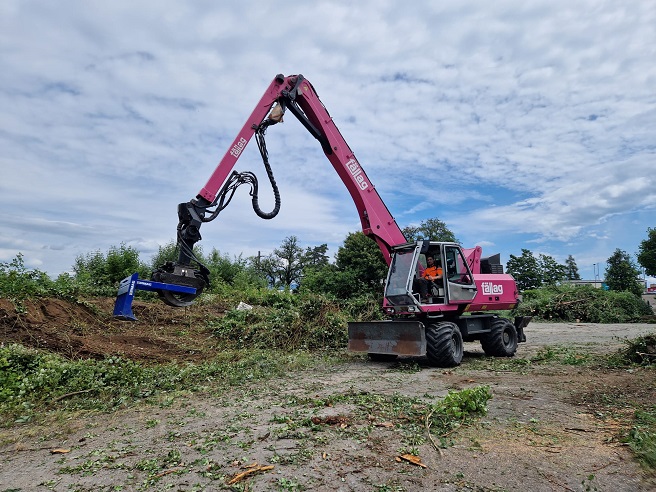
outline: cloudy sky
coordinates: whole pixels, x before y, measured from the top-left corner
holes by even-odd
[[[593,278],[596,263],[603,265],[616,248],[635,254],[649,227],[656,227],[656,1],[418,1],[410,3],[390,0],[323,1],[282,4],[260,1],[59,1],[2,0],[0,12],[0,261],[9,261],[21,251],[27,265],[55,275],[71,269],[76,256],[124,244],[138,248],[144,261],[175,236],[178,203],[193,199],[205,183],[275,74],[303,74],[312,84],[400,226],[436,217],[446,222],[465,247],[483,246],[484,254],[520,255],[523,248],[553,256],[560,263],[573,254],[583,278]],[[290,114],[285,121],[267,132],[270,161],[282,195],[282,211],[268,222],[255,216],[245,186],[217,220],[203,227],[203,248],[233,255],[268,254],[288,236],[296,235],[304,247],[327,243],[332,257],[348,233],[359,230],[358,214],[346,190],[316,142]],[[255,143],[251,142],[235,169],[254,171],[260,179],[260,204],[267,212],[274,203]]]

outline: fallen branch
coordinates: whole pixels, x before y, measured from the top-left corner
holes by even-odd
[[[74,395],[86,393],[93,391],[93,389],[85,389],[87,390],[82,390],[69,393],[62,395],[54,399],[53,398],[53,403],[55,403],[61,400]]]
[[[563,429],[566,431],[572,432],[576,432],[593,433],[597,431],[595,430],[591,430],[583,428],[573,427],[568,427]]]
[[[646,360],[646,361],[651,362],[655,360],[656,360],[656,354],[652,353],[637,352],[635,353],[641,357],[643,362]]]
[[[254,466],[250,465],[253,466],[247,470],[236,475],[231,479],[227,483],[227,485],[232,485],[244,479],[251,475],[264,471],[270,470],[274,468],[274,465],[258,466]]]
[[[177,468],[168,469],[155,475],[156,478],[160,478],[169,474],[171,474],[184,469],[185,468],[179,467],[175,467]]]
[[[431,443],[441,457],[443,453],[440,447],[438,447],[436,443],[431,434],[430,429],[431,422],[430,420],[434,411],[435,410],[431,410],[426,416],[425,421],[425,426],[428,437]]]
[[[610,461],[604,465],[597,467],[593,468],[591,471],[595,472],[605,468],[607,467],[619,463],[616,461]]]
[[[54,448],[56,449],[51,449],[50,452],[52,454],[65,454],[70,452],[72,450],[65,448]]]

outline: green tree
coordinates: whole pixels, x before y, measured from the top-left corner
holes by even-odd
[[[565,263],[565,278],[568,280],[580,280],[581,278],[579,273],[578,268],[573,256],[569,255]]]
[[[321,268],[329,264],[329,258],[327,254],[328,247],[325,243],[319,246],[306,248],[302,261],[304,269],[313,268]]]
[[[348,299],[354,296],[363,295],[380,295],[382,291],[382,285],[387,273],[387,265],[377,243],[360,232],[348,234],[343,244],[338,250],[335,264],[327,264],[322,267],[308,269],[304,277],[301,289],[305,291],[318,292],[329,294],[341,299]]]
[[[374,240],[366,236],[361,232],[355,232],[348,235],[345,240],[343,245],[338,250],[336,257],[336,265],[339,270],[351,273],[363,287],[361,288],[356,288],[355,291],[360,291],[379,292],[387,274],[387,264],[380,249]]]
[[[607,261],[607,267],[605,271],[605,281],[611,291],[628,291],[638,296],[642,295],[644,289],[639,279],[640,272],[628,253],[618,248]]]
[[[234,285],[237,278],[243,279],[248,273],[248,261],[241,256],[236,256],[232,259],[226,254],[222,254],[214,247],[204,260],[204,264],[210,271],[210,280],[212,284],[216,281],[222,282],[229,285]]]
[[[358,280],[354,273],[340,270],[335,264],[329,264],[319,268],[311,268],[306,271],[300,287],[301,292],[308,292],[319,293],[333,296],[340,299],[348,299],[355,295],[358,295],[363,288],[362,284]]]
[[[158,246],[158,252],[152,256],[151,263],[150,263],[153,270],[154,270],[165,264],[170,261],[171,262],[176,262],[178,258],[178,254],[177,243],[172,240],[166,244],[162,246]]]
[[[214,247],[206,257],[203,253],[202,246],[197,243],[194,247],[194,254],[209,270],[210,285],[204,291],[209,292],[216,292],[222,284],[243,289],[252,286],[261,286],[264,282],[259,274],[250,264],[249,260],[245,259],[240,255],[231,258],[226,254],[222,254]],[[152,257],[151,266],[154,270],[169,262],[178,262],[178,244],[172,240],[158,248],[158,252]],[[193,263],[192,268],[197,266]]]
[[[288,288],[294,283],[300,283],[303,267],[304,252],[298,243],[298,238],[295,236],[290,236],[284,239],[280,247],[275,249],[273,253],[257,260],[254,264],[256,270],[263,275],[271,286]]]
[[[558,284],[567,277],[567,270],[566,266],[557,263],[555,259],[548,255],[540,254],[538,261],[539,272],[542,285],[554,285]]]
[[[638,263],[644,268],[647,275],[656,276],[656,228],[648,228],[648,237],[640,243],[639,250],[637,257]]]
[[[518,257],[511,254],[506,266],[506,271],[514,277],[520,291],[537,288],[541,286],[542,282],[542,276],[540,266],[538,261],[530,250],[522,249],[522,254]]]
[[[145,266],[141,261],[139,257],[139,251],[135,248],[121,243],[118,247],[114,246],[110,246],[105,258],[106,265],[105,270],[106,276],[109,283],[115,284],[136,272],[143,274],[146,270]]]
[[[543,285],[556,285],[568,278],[568,267],[558,263],[551,255],[539,254],[537,259],[530,250],[522,249],[522,255],[518,257],[511,254],[506,266],[506,271],[514,277],[520,291],[539,288]]]
[[[158,251],[152,258],[150,264],[152,269],[156,269],[168,262],[177,262],[178,258],[178,245],[176,241],[170,240],[167,244],[158,247]],[[205,263],[205,259],[203,254],[202,245],[196,244],[193,249],[194,254],[201,262]]]
[[[402,231],[405,237],[409,241],[415,241],[419,239],[438,241],[459,243],[453,232],[450,230],[444,222],[437,218],[431,218],[421,222],[419,226],[406,226]]]

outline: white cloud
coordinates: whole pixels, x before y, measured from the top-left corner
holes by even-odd
[[[54,4],[36,1],[4,1],[0,7],[0,141],[3,178],[0,184],[0,234],[4,239],[3,259],[14,250],[54,274],[69,268],[75,255],[127,242],[151,252],[174,236],[177,204],[190,199],[200,190],[275,73],[302,73],[309,78],[400,226],[439,216],[464,241],[493,244],[507,254],[536,244],[556,257],[607,258],[617,246],[633,253],[651,226],[656,205],[655,151],[656,101],[653,96],[656,5],[652,2],[500,2],[414,3],[412,9],[393,1],[317,1],[311,9],[282,9],[275,4],[246,5],[241,2],[70,2]],[[284,125],[270,129],[267,140],[274,172],[283,189],[283,210],[278,218],[264,223],[254,216],[247,199],[239,198],[216,224],[204,225],[204,246],[235,254],[273,248],[292,233],[308,243],[330,243],[332,254],[346,235],[360,226],[350,198],[316,143],[289,114]],[[237,165],[241,170],[252,169],[266,182],[254,143]]]

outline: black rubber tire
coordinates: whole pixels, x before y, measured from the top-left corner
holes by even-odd
[[[398,357],[397,355],[393,354],[384,354],[372,353],[368,353],[368,356],[371,361],[378,362],[390,362],[395,361]]]
[[[429,325],[426,329],[427,355],[429,363],[433,366],[438,367],[452,367],[457,366],[461,363],[464,353],[463,338],[458,326],[454,323],[450,322],[442,322]]]
[[[515,355],[518,345],[518,336],[517,331],[514,325],[510,320],[503,318],[496,318],[491,323],[491,332],[485,335],[481,339],[481,345],[486,355],[497,357],[511,357]]]

